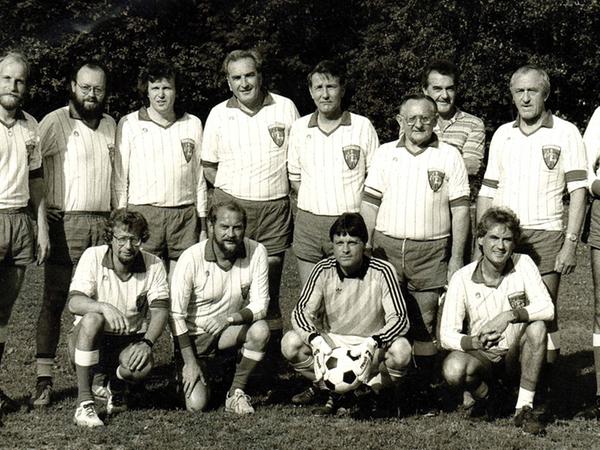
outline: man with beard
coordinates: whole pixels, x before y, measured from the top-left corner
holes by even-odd
[[[90,380],[90,369],[101,361],[103,366],[111,369],[109,396],[106,411],[110,415],[127,409],[126,382],[132,383],[139,382],[147,376],[153,365],[152,347],[163,331],[168,319],[169,292],[164,265],[158,257],[144,251],[140,247],[149,237],[147,222],[141,214],[118,208],[110,214],[103,236],[107,245],[91,247],[84,251],[75,271],[69,292],[69,311],[76,315],[75,327],[69,339],[69,354],[75,365],[78,387],[77,408],[73,419],[76,426],[95,427],[104,425],[96,413]],[[151,319],[145,323],[149,310]]]
[[[176,358],[179,376],[187,410],[193,412],[205,410],[211,392],[206,380],[207,372],[205,363],[220,350],[241,348],[241,355],[237,363],[232,383],[226,397],[225,411],[240,414],[255,413],[249,398],[244,391],[249,377],[264,356],[270,333],[265,318],[269,302],[268,291],[268,258],[266,249],[262,244],[244,237],[247,224],[246,211],[234,201],[214,203],[208,214],[210,238],[191,247],[182,254],[174,273],[171,288],[172,298],[170,318],[171,330],[176,342]]]
[[[42,264],[49,252],[48,230],[41,164],[42,161],[38,145],[38,125],[36,120],[21,109],[29,74],[29,64],[21,54],[11,52],[0,57],[0,306],[0,362],[4,352],[8,331],[8,324],[12,309],[23,282],[26,266],[36,260],[38,264]],[[0,412],[14,409],[17,405],[0,390]],[[27,209],[30,200],[37,220],[37,253],[35,235]]]
[[[116,162],[118,166],[116,186],[119,206],[140,212],[148,221],[150,232],[150,240],[144,244],[146,250],[160,257],[166,262],[170,277],[181,253],[205,235],[205,220],[207,204],[206,186],[201,165],[200,150],[202,139],[202,125],[199,118],[180,110],[177,100],[179,86],[178,75],[172,66],[164,61],[153,61],[143,70],[138,83],[138,90],[144,101],[145,106],[123,117],[119,123],[117,135],[117,153]]]
[[[37,347],[37,382],[36,391],[32,398],[32,405],[40,408],[51,404],[53,365],[60,333],[61,316],[67,300],[68,289],[73,269],[86,248],[101,244],[105,220],[111,208],[111,180],[113,168],[116,125],[114,120],[103,112],[106,95],[106,71],[95,63],[88,62],[80,66],[73,74],[70,84],[70,104],[48,114],[40,123],[40,147],[44,166],[50,237],[52,252],[45,265],[44,294],[37,325],[36,343]]]

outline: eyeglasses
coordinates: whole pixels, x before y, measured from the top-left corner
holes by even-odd
[[[77,82],[75,82],[76,84],[84,95],[86,95],[91,92],[98,95],[103,95],[106,89],[96,86],[82,85]]]
[[[141,238],[137,237],[127,236],[113,236],[114,239],[120,247],[125,246],[128,242],[131,246],[135,247],[139,247],[142,243]]]
[[[409,117],[401,116],[406,122],[409,126],[414,126],[417,122],[417,120],[420,120],[423,125],[429,125],[433,122],[434,118],[435,117],[427,116],[421,116],[417,115],[419,116],[413,116]]]

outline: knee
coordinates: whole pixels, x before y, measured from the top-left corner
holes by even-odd
[[[194,387],[190,396],[185,398],[185,402],[186,410],[193,413],[201,412],[205,411],[208,405],[210,396],[210,392],[207,386],[198,381]]]
[[[254,348],[259,349],[265,348],[269,340],[270,336],[270,331],[267,322],[263,320],[258,321],[253,323],[249,328],[246,337],[246,342]]]
[[[535,321],[527,325],[526,332],[526,339],[531,345],[536,346],[545,346],[547,337],[547,327],[545,322],[541,321]]]
[[[286,359],[291,361],[296,360],[301,352],[302,347],[305,345],[298,333],[293,330],[289,330],[283,337],[281,343],[281,353]]]
[[[409,365],[411,358],[411,352],[412,352],[410,344],[407,339],[403,338],[399,338],[393,342],[389,349],[387,350],[385,360],[388,367],[396,369],[401,369]]]
[[[457,352],[452,352],[445,359],[442,366],[442,374],[447,383],[451,386],[460,386],[464,384],[467,376],[467,365]]]
[[[105,319],[103,315],[98,313],[87,313],[82,317],[81,322],[81,330],[87,334],[94,335],[103,330]]]

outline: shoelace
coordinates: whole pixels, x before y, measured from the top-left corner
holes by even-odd
[[[83,406],[84,412],[87,417],[93,417],[95,414],[95,410],[94,405],[93,403],[89,403]]]

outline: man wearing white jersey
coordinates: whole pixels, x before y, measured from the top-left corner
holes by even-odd
[[[176,341],[176,356],[179,376],[187,410],[191,412],[199,412],[206,408],[210,395],[210,388],[206,381],[207,373],[206,361],[220,351],[233,348],[241,350],[241,355],[236,365],[232,383],[226,397],[225,410],[237,414],[250,414],[255,412],[249,397],[244,391],[250,376],[264,356],[270,333],[265,318],[268,306],[268,272],[267,251],[262,244],[244,237],[247,220],[246,212],[240,205],[232,201],[214,203],[208,214],[210,233],[209,239],[194,245],[183,253],[173,277],[170,322],[172,333]]]
[[[78,389],[77,406],[73,421],[77,426],[96,427],[105,425],[96,413],[90,378],[91,369],[100,362],[106,368],[110,368],[109,396],[106,411],[110,415],[127,409],[126,382],[135,383],[144,379],[153,367],[152,347],[163,331],[168,320],[169,294],[166,271],[161,259],[139,248],[149,238],[147,222],[141,214],[123,209],[113,210],[107,222],[103,237],[107,245],[91,247],[84,251],[75,271],[69,293],[69,311],[76,315],[75,325],[69,340],[69,353],[76,370]],[[149,312],[150,320],[145,322]]]
[[[388,260],[393,264],[409,293],[407,301],[416,363],[423,373],[420,379],[424,384],[432,376],[437,349],[435,343],[435,327],[439,295],[453,273],[462,266],[465,243],[469,225],[469,189],[466,169],[461,156],[456,148],[439,141],[433,131],[437,118],[437,106],[429,96],[420,93],[404,96],[397,119],[403,131],[400,139],[383,145],[377,150],[367,179],[361,209],[369,230],[374,254]]]
[[[285,251],[290,246],[292,237],[292,222],[286,166],[288,147],[288,137],[291,125],[298,117],[297,109],[291,100],[268,91],[262,86],[262,57],[254,50],[234,50],[227,55],[223,63],[223,70],[233,97],[213,107],[207,119],[203,143],[202,159],[206,178],[215,186],[214,197],[216,202],[230,200],[236,201],[246,210],[248,218],[246,236],[261,243],[266,247],[269,257],[269,287],[270,303],[267,319],[272,335],[270,355],[278,354],[282,330],[282,325],[279,296]]]
[[[389,393],[386,388],[398,387],[411,358],[411,347],[405,336],[409,327],[405,303],[395,270],[391,264],[376,258],[370,258],[365,255],[368,232],[363,218],[357,213],[345,213],[336,219],[330,228],[329,236],[332,243],[334,256],[323,260],[316,264],[303,288],[298,302],[292,314],[293,329],[286,333],[282,342],[282,351],[295,370],[313,382],[313,387],[293,397],[292,402],[296,404],[304,404],[312,402],[323,387],[322,380],[325,368],[324,359],[332,350],[332,346],[346,346],[354,353],[362,370],[359,379],[373,388],[377,400],[375,406]],[[321,411],[323,415],[336,414],[340,398],[331,393],[328,401]],[[361,411],[364,415],[379,411]],[[389,399],[399,400],[395,394]]]
[[[516,250],[530,255],[537,265],[554,303],[556,304],[561,274],[572,273],[576,264],[576,247],[585,212],[587,177],[587,167],[584,143],[576,126],[554,115],[546,109],[545,102],[550,92],[550,82],[547,73],[539,67],[528,65],[517,69],[510,79],[510,91],[518,112],[517,120],[503,125],[494,134],[491,142],[488,164],[478,199],[477,214],[480,218],[491,205],[509,207],[516,213],[524,230],[523,244]],[[557,313],[548,327],[548,364],[549,371],[558,357],[560,348]],[[570,197],[566,230],[563,221],[563,193],[566,186]]]
[[[111,182],[115,149],[116,124],[112,118],[103,112],[106,95],[106,74],[103,68],[94,63],[87,63],[77,67],[70,82],[70,100],[69,104],[50,113],[40,122],[40,149],[43,161],[48,209],[49,229],[52,252],[45,265],[43,302],[38,319],[36,336],[37,382],[36,391],[32,398],[33,407],[47,406],[51,403],[52,383],[52,368],[59,338],[61,317],[67,298],[72,271],[85,249],[102,243],[105,221],[111,209]]]
[[[497,377],[520,374],[519,391],[514,419],[515,425],[532,434],[542,434],[544,429],[537,416],[533,413],[534,397],[544,362],[546,335],[545,320],[550,320],[554,313],[554,307],[536,266],[528,255],[513,253],[521,237],[519,221],[515,214],[508,209],[492,207],[483,215],[477,229],[477,242],[482,254],[480,259],[459,270],[450,281],[441,321],[440,336],[443,347],[452,351],[443,362],[443,374],[450,386],[469,390],[477,401],[468,410],[470,418],[491,418],[495,412],[489,402],[490,386],[494,386]]]
[[[24,56],[18,53],[9,52],[0,57],[0,287],[0,362],[4,353],[8,332],[8,324],[13,306],[17,298],[23,282],[26,266],[36,260],[38,265],[44,262],[49,252],[49,242],[40,153],[38,143],[38,125],[35,119],[21,109],[26,91],[26,85],[29,75],[29,65]],[[19,406],[0,390],[0,420],[3,411],[15,410]],[[37,220],[37,243],[32,223],[26,210],[30,200]]]
[[[154,61],[143,71],[138,84],[138,89],[146,105],[138,110],[127,115],[120,121],[117,134],[117,180],[116,184],[119,206],[142,213],[148,221],[150,229],[150,238],[144,245],[144,249],[166,260],[171,274],[181,253],[197,241],[205,235],[205,221],[207,205],[206,186],[201,165],[200,152],[202,137],[202,125],[200,119],[195,116],[179,110],[176,100],[178,86],[176,73],[172,66],[163,61]]]
[[[345,92],[345,73],[338,64],[328,60],[319,62],[308,75],[309,92],[317,108],[315,112],[300,119],[293,125],[290,134],[288,165],[289,177],[292,187],[298,194],[298,209],[294,231],[294,251],[296,255],[301,286],[305,284],[312,269],[319,260],[332,254],[332,244],[328,236],[329,229],[338,216],[345,212],[358,212],[365,179],[373,154],[379,143],[375,129],[368,119],[343,109],[342,102]]]

